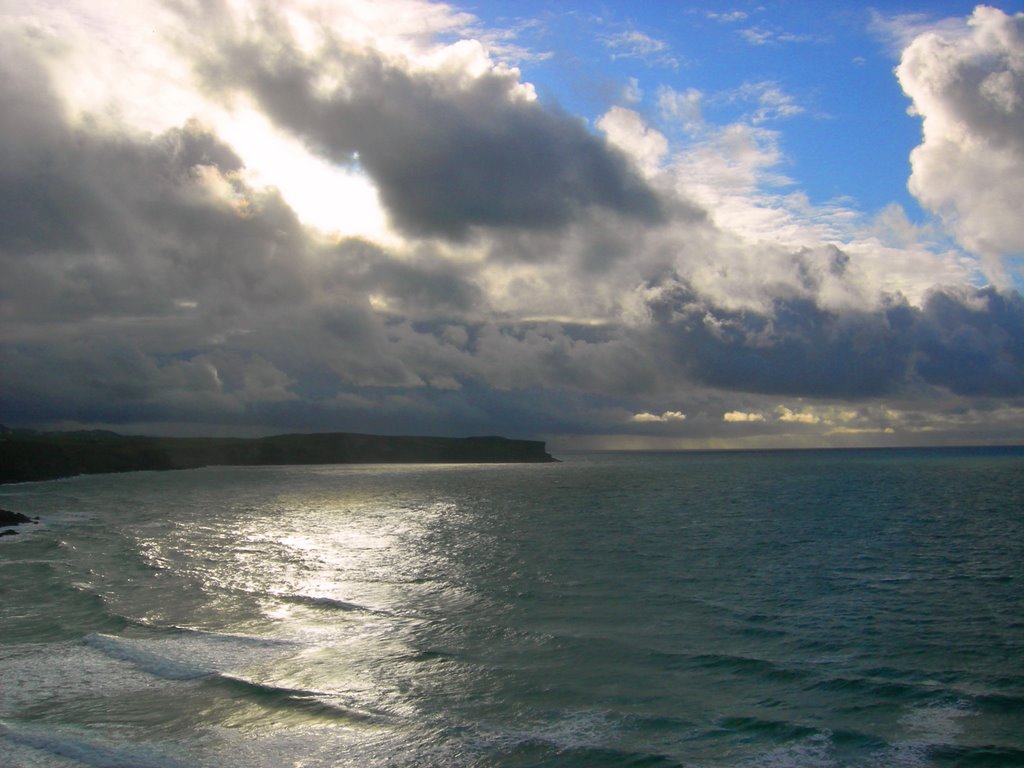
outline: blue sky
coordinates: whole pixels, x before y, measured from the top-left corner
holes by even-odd
[[[970,16],[974,2],[844,3],[806,2],[745,2],[702,5],[678,2],[615,3],[611,2],[476,2],[464,6],[491,27],[517,30],[516,41],[537,56],[517,61],[525,79],[535,84],[542,97],[592,121],[623,99],[631,87],[639,87],[642,97],[630,105],[665,131],[671,128],[658,120],[656,97],[658,87],[695,88],[705,95],[705,118],[719,124],[738,120],[756,108],[742,87],[769,82],[785,95],[795,114],[770,116],[764,123],[781,134],[785,173],[818,204],[844,196],[869,213],[896,201],[916,222],[925,216],[906,189],[910,152],[920,139],[921,121],[906,113],[910,102],[892,73],[899,60],[898,36],[908,28]],[[1010,12],[1024,8],[1019,2],[999,6]]]
[[[0,424],[41,428],[100,427],[135,433],[244,435],[323,430],[393,433],[500,434],[547,439],[554,447],[645,448],[786,447],[1020,442],[1024,437],[1024,222],[1018,212],[1024,161],[1024,15],[1021,4],[772,2],[719,4],[582,2],[440,3],[423,0],[138,0],[125,8],[86,0],[0,3],[0,133]]]

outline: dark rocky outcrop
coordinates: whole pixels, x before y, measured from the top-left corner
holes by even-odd
[[[0,527],[17,525],[36,521],[23,514],[3,509],[0,509]]]
[[[0,527],[4,527],[6,530],[0,530],[0,536],[6,536],[17,535],[17,531],[5,527],[12,526],[28,523],[38,523],[38,518],[31,518],[21,513],[0,509]]]
[[[454,438],[417,436],[386,436],[349,433],[325,433],[282,435],[253,439],[229,438],[175,438],[124,436],[105,431],[47,433],[0,429],[0,483],[23,482],[95,473],[196,468],[214,465],[270,465],[376,463],[532,463],[557,461],[546,452],[544,442],[491,437]]]

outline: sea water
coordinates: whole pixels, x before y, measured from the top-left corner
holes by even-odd
[[[0,541],[0,766],[35,767],[596,766],[1024,766],[1024,450],[951,450],[569,455],[552,465],[405,465],[230,468],[83,477],[0,488],[0,506],[42,518]]]

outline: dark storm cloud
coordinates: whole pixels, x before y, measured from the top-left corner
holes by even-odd
[[[379,294],[411,318],[469,309],[478,299],[478,290],[450,265],[428,254],[398,259],[383,250],[351,242],[329,247],[310,235],[276,192],[250,190],[237,174],[242,162],[223,142],[196,122],[155,135],[112,131],[87,119],[73,125],[63,114],[44,72],[25,50],[22,57],[0,58],[0,102],[18,107],[0,112],[0,244],[0,317],[0,421],[65,419],[115,421],[234,418],[312,390],[302,377],[350,385],[423,386],[424,379],[402,360],[404,340],[369,305],[366,294]]]
[[[742,391],[792,395],[837,396],[868,396],[882,394],[904,377],[907,356],[904,340],[891,330],[884,314],[853,313],[840,315],[820,309],[812,299],[799,296],[775,297],[770,313],[731,310],[713,305],[684,283],[669,290],[651,305],[655,317],[663,328],[673,352],[690,377],[707,385]]]
[[[480,289],[467,279],[468,269],[451,263],[425,249],[419,250],[414,261],[399,261],[382,248],[364,240],[349,238],[324,254],[325,261],[333,260],[337,267],[335,279],[354,289],[379,296],[396,304],[396,308],[413,315],[424,314],[433,317],[446,312],[464,312],[473,309],[481,300]],[[324,267],[322,280],[331,280],[331,267]]]
[[[745,392],[791,396],[864,398],[899,393],[923,384],[941,387],[960,395],[1019,396],[1024,392],[1024,300],[1018,292],[999,292],[994,288],[933,290],[919,309],[894,296],[879,310],[828,311],[806,295],[775,296],[770,311],[734,310],[719,307],[677,279],[649,304],[661,338],[690,379],[710,386]]]
[[[934,292],[926,301],[921,318],[920,358],[916,369],[925,380],[948,388],[954,392],[967,395],[1019,396],[1024,393],[1024,299],[1018,292],[1000,292],[993,288],[987,288],[971,293]]]
[[[0,249],[30,253],[61,250],[130,251],[138,244],[131,214],[208,218],[211,213],[198,197],[189,176],[197,166],[211,166],[225,173],[242,167],[234,151],[194,124],[154,137],[109,136],[88,120],[77,130],[70,129],[45,71],[33,58],[31,50],[12,35],[6,38],[0,57],[0,92],[4,106],[0,121]]]
[[[816,292],[821,288],[823,278],[827,275],[837,278],[842,278],[846,272],[850,261],[850,256],[834,245],[827,245],[824,250],[824,265],[821,258],[810,249],[804,248],[793,256],[793,261],[797,277],[803,288],[809,291]]]
[[[308,232],[277,193],[251,189],[241,179],[242,161],[211,132],[194,122],[156,135],[113,130],[87,120],[73,125],[64,115],[43,71],[29,55],[11,63],[0,80],[0,102],[18,104],[17,113],[3,112],[0,197],[9,204],[0,210],[0,316],[0,421],[16,424],[70,420],[88,423],[173,422],[239,423],[301,416],[319,427],[345,428],[353,411],[383,409],[391,432],[429,418],[436,431],[451,431],[439,406],[454,399],[436,392],[460,386],[455,377],[487,376],[474,368],[470,351],[451,341],[466,333],[458,318],[482,301],[469,269],[457,267],[424,247],[404,252],[400,258],[360,240],[328,245]],[[374,311],[367,296],[382,299],[385,311]],[[436,334],[416,326],[428,322],[439,326]],[[350,394],[368,388],[369,396]]]
[[[74,127],[64,119],[42,73],[38,73],[17,116],[0,123],[0,141],[11,161],[0,167],[0,196],[13,203],[1,212],[0,264],[5,278],[0,284],[0,413],[5,421],[69,419],[89,421],[234,419],[309,395],[308,409],[320,408],[346,386],[420,387],[448,375],[455,363],[433,349],[428,335],[412,333],[406,321],[372,311],[366,295],[378,295],[407,318],[468,311],[479,298],[479,290],[451,265],[425,251],[400,258],[356,240],[330,246],[309,235],[277,193],[253,191],[234,172],[242,168],[238,157],[211,133],[194,123],[156,135],[111,133],[88,123]],[[0,92],[22,87],[16,77],[0,80]]]
[[[157,315],[177,312],[175,301],[219,301],[222,311],[233,301],[265,300],[295,293],[296,287],[288,272],[273,269],[286,249],[302,247],[295,215],[274,195],[252,196],[243,203],[252,208],[243,217],[225,201],[217,200],[198,178],[208,169],[215,174],[233,171],[238,161],[228,149],[194,125],[152,138],[112,138],[98,133],[68,132],[47,147],[48,165],[26,173],[0,175],[0,197],[16,202],[0,212],[0,250],[8,279],[0,292],[21,319],[61,316],[64,320],[101,315]]]
[[[512,390],[498,389],[476,381],[468,381],[460,390],[442,390],[424,387],[397,391],[387,388],[362,388],[344,393],[332,405],[328,418],[351,431],[378,433],[474,435],[499,433],[511,437],[530,437],[555,432],[568,434],[587,433],[595,427],[592,408],[605,399],[598,396],[583,399],[576,391],[533,388]],[[325,412],[323,406],[307,401],[285,401],[259,406],[258,412],[262,424],[279,424],[288,429],[306,431],[324,430]]]
[[[632,169],[623,155],[589,132],[581,120],[517,95],[517,75],[492,71],[466,81],[451,74],[406,71],[373,53],[345,51],[337,48],[311,59],[300,51],[279,32],[285,25],[266,19],[262,36],[242,41],[221,42],[216,54],[205,53],[199,68],[209,85],[228,94],[237,89],[250,93],[276,122],[301,137],[316,150],[340,164],[352,163],[354,154],[379,187],[383,201],[397,225],[411,234],[463,238],[471,227],[554,229],[570,223],[585,209],[600,208],[648,221],[659,220],[662,211],[656,195]],[[326,92],[319,82],[325,70],[339,75],[340,84]]]
[[[0,285],[8,335],[35,326],[101,318],[181,316],[180,302],[204,303],[227,315],[234,305],[296,296],[295,274],[275,268],[287,253],[303,249],[302,235],[295,216],[275,194],[256,195],[228,178],[242,166],[234,152],[195,122],[157,135],[113,134],[87,119],[72,127],[60,108],[46,76],[26,48],[18,57],[0,59],[0,101],[11,108],[0,111],[0,249],[4,278]],[[206,181],[221,185],[227,192],[219,195]],[[7,41],[17,49],[16,36]]]

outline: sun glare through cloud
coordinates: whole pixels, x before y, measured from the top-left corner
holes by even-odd
[[[336,166],[310,152],[298,141],[277,131],[261,114],[249,109],[229,115],[218,126],[218,132],[239,154],[245,162],[247,180],[255,187],[276,187],[303,222],[328,234],[344,237],[365,237],[382,243],[395,242],[375,186],[359,165],[357,153],[353,153],[348,167]]]

